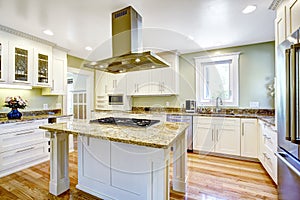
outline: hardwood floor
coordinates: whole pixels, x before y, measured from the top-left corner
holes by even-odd
[[[171,191],[170,200],[180,200],[184,199],[193,200],[219,200],[224,199],[228,200],[245,199],[277,199],[277,191],[276,186],[260,164],[253,162],[242,161],[225,158],[188,153],[188,189],[186,194],[179,193]],[[77,152],[70,153],[69,162],[71,189],[58,197],[56,197],[48,193],[49,177],[49,161],[10,175],[0,179],[0,200],[18,199],[22,200],[39,199],[59,199],[88,200],[99,199],[93,196],[76,189],[77,177]]]

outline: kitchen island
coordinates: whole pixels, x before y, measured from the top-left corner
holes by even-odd
[[[150,127],[131,127],[114,125],[90,123],[84,120],[74,120],[67,123],[61,123],[41,126],[39,127],[50,132],[51,143],[50,166],[50,179],[49,190],[51,194],[58,195],[69,189],[68,161],[68,134],[73,134],[78,135],[78,183],[76,187],[81,190],[104,199],[128,199],[135,200],[147,199],[164,200],[169,199],[170,188],[169,181],[169,171],[170,161],[173,160],[173,175],[172,182],[173,190],[185,193],[186,185],[186,130],[189,124],[181,123],[161,122]],[[173,147],[172,159],[170,157],[171,147]]]

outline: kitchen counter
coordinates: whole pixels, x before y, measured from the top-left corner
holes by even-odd
[[[50,148],[50,177],[49,192],[56,196],[68,190],[70,186],[70,182],[68,172],[68,134],[74,134],[78,136],[78,182],[76,188],[103,199],[125,199],[138,200],[142,199],[149,200],[153,199],[160,200],[169,199],[170,189],[169,175],[170,171],[169,167],[172,160],[174,168],[173,167],[172,189],[179,192],[185,192],[186,188],[186,165],[187,161],[186,148],[186,130],[189,124],[185,123],[161,122],[150,127],[128,127],[119,125],[101,124],[90,123],[86,120],[72,120],[65,123],[50,124],[39,127],[50,132],[50,139],[51,143]],[[172,158],[170,159],[171,145],[173,147]]]
[[[15,119],[9,120],[6,116],[7,113],[0,112],[0,124],[12,123],[28,121],[43,119],[56,118],[63,117],[72,116],[74,115],[62,115],[61,113],[61,109],[50,109],[48,110],[30,110],[22,111],[20,112],[24,115],[20,118],[22,119]]]
[[[179,123],[165,122],[157,124],[147,128],[141,127],[133,127],[103,124],[88,123],[88,120],[73,120],[67,123],[62,123],[52,124],[40,126],[40,128],[50,131],[71,134],[80,135],[124,143],[150,147],[157,148],[169,148],[176,139],[189,125],[186,123]]]
[[[270,125],[275,127],[275,117],[273,116],[258,116],[258,120],[259,119],[269,124]]]
[[[94,111],[100,113],[105,113],[109,115],[118,116],[118,114],[126,114],[131,115],[129,114],[144,115],[148,117],[148,119],[151,115],[155,116],[164,115],[181,115],[194,116],[215,117],[220,117],[239,118],[255,118],[265,120],[265,122],[275,125],[274,115],[271,114],[267,112],[266,113],[254,112],[241,111],[237,113],[226,112],[214,113],[190,113],[178,111],[169,111],[165,112],[161,111],[102,111],[98,110]]]
[[[10,120],[7,118],[0,118],[0,124],[14,123],[19,122],[30,121],[34,120],[47,119],[52,118],[56,118],[72,116],[74,115],[67,115],[55,114],[53,115],[43,115],[29,116],[25,116],[20,119],[14,119]]]

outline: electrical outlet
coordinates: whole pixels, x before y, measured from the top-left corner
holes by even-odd
[[[254,102],[250,102],[250,108],[259,108],[259,102],[256,102],[252,101]]]

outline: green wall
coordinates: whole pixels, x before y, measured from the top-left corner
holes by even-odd
[[[43,109],[43,104],[48,104],[48,108],[50,109],[52,108],[56,108],[56,103],[61,103],[62,101],[62,96],[42,96],[41,93],[41,89],[35,88],[30,90],[20,89],[0,89],[0,112],[5,112],[11,109],[3,106],[5,101],[5,98],[9,96],[13,97],[16,96],[20,96],[28,101],[28,107],[25,108],[25,110],[36,110]]]
[[[180,80],[179,86],[180,86],[180,96],[156,97],[133,97],[133,106],[153,106],[157,105],[162,106],[166,106],[166,102],[169,102],[170,107],[181,107],[185,100],[186,99],[196,99],[195,67],[194,64],[194,57],[199,57],[199,56],[220,54],[236,52],[241,52],[239,62],[239,107],[245,108],[249,108],[250,101],[258,101],[260,104],[260,108],[274,108],[274,99],[268,95],[268,91],[267,86],[272,83],[274,77],[275,55],[275,44],[273,41],[263,43],[240,46],[221,49],[184,54],[180,56],[179,72]]]

